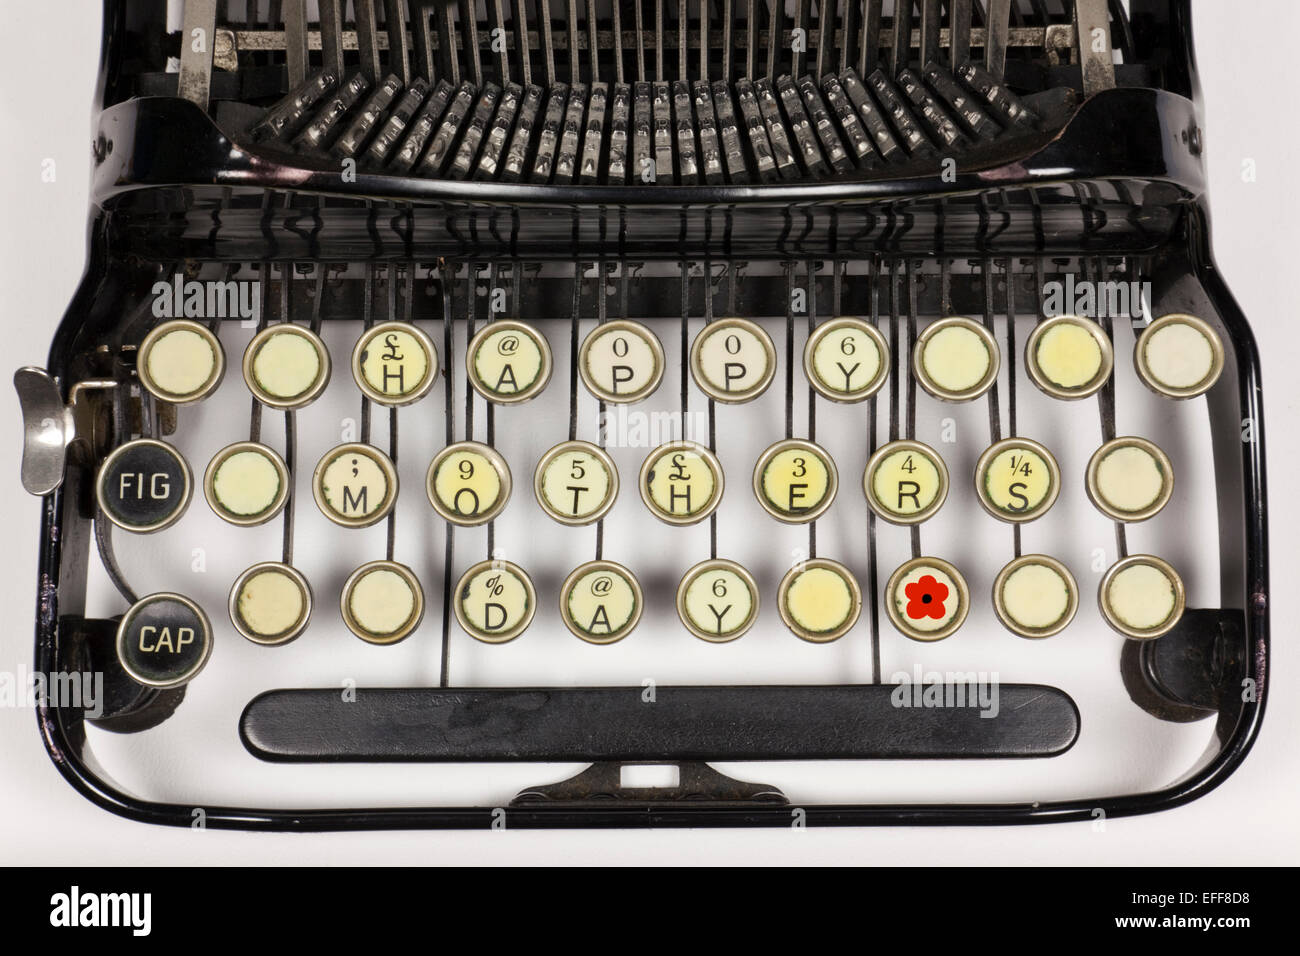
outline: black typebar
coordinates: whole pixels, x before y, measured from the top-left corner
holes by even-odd
[[[251,700],[240,719],[241,738],[250,752],[263,760],[296,762],[698,760],[1041,757],[1058,755],[1073,746],[1079,731],[1079,713],[1070,696],[1056,688],[1038,684],[956,684],[519,688],[403,688],[357,689],[353,701],[340,689],[285,689],[268,691]]]

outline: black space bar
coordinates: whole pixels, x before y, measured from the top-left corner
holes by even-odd
[[[287,689],[264,692],[249,703],[240,720],[241,739],[252,754],[269,761],[480,761],[729,760],[869,758],[972,758],[1054,756],[1070,748],[1079,734],[1079,715],[1073,700],[1057,687],[1005,683],[995,686],[921,685],[675,686],[649,690],[639,687],[513,688],[392,688],[355,690],[355,700],[345,701],[342,689]]]

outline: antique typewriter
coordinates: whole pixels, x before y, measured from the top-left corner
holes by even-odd
[[[41,368],[16,373],[25,426],[22,482],[43,501],[35,647],[41,736],[59,772],[96,804],[142,822],[248,829],[1018,823],[1097,820],[1180,805],[1221,784],[1250,750],[1263,714],[1268,662],[1268,585],[1260,379],[1254,338],[1212,261],[1188,0],[677,0],[184,0],[106,0],[89,267]]]

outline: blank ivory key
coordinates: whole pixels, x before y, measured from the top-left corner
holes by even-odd
[[[1078,606],[1078,590],[1074,577],[1062,562],[1043,554],[1028,554],[1013,560],[1000,571],[993,584],[993,604],[998,617],[1009,630],[1025,638],[1045,638],[1059,633],[1074,619]]]
[[[561,443],[547,451],[537,465],[534,475],[534,489],[537,501],[548,515],[561,523],[575,526],[589,524],[604,516],[613,505],[619,490],[618,473],[613,461],[602,449],[588,442],[575,440]]]
[[[438,363],[436,350],[431,340],[423,331],[408,323],[386,322],[374,326],[361,335],[354,348],[352,358],[352,372],[357,385],[366,396],[377,403],[390,406],[403,406],[413,403],[426,395],[437,379]]]
[[[757,618],[759,606],[759,590],[753,577],[745,568],[733,561],[722,559],[710,559],[695,565],[686,572],[678,586],[676,601],[678,614],[684,626],[696,637],[714,643],[725,643],[739,638],[751,628]]]
[[[656,335],[643,324],[627,320],[615,320],[598,325],[583,341],[579,353],[579,372],[586,388],[598,398],[611,403],[634,403],[646,398],[658,388],[664,374],[665,360],[662,346]]]
[[[805,523],[816,519],[829,508],[836,494],[838,478],[834,461],[826,451],[814,443],[799,439],[789,439],[774,444],[763,452],[756,464],[753,475],[753,486],[756,497],[765,510],[779,520],[789,523]]]
[[[770,336],[756,323],[742,318],[727,318],[708,323],[695,337],[690,353],[691,371],[699,388],[711,398],[723,403],[743,403],[758,397],[768,388],[775,374],[776,352]]]
[[[1014,523],[1030,521],[1047,512],[1057,499],[1060,489],[1060,473],[1056,460],[1047,448],[1037,442],[1024,438],[1012,437],[992,444],[981,456],[975,468],[976,491],[981,503],[989,514],[1001,520]]]
[[[869,506],[883,519],[895,524],[916,524],[924,521],[937,512],[947,498],[949,479],[946,465],[936,451],[923,443],[911,440],[900,440],[883,445],[869,460],[864,473],[863,485]]]
[[[194,678],[207,663],[212,649],[211,624],[205,612],[193,601],[176,593],[160,592],[142,598],[129,609],[119,624],[116,636],[116,652],[122,667],[133,680],[150,687],[165,689],[181,686]]]
[[[314,401],[324,390],[330,378],[331,366],[328,350],[321,339],[307,328],[287,323],[268,326],[253,338],[244,353],[243,374],[250,391],[261,402],[269,407],[288,410],[302,408]]]
[[[476,442],[465,441],[449,445],[436,455],[427,472],[426,489],[430,503],[445,520],[461,526],[476,526],[492,520],[504,509],[512,491],[511,473],[505,460],[494,448]]]
[[[676,441],[659,446],[648,455],[640,472],[640,490],[643,501],[655,516],[670,524],[689,525],[703,520],[717,508],[723,494],[724,478],[721,466],[715,455],[703,446],[687,441]]]
[[[279,454],[267,446],[256,442],[236,442],[218,451],[207,468],[204,478],[205,496],[213,512],[229,523],[241,526],[254,526],[272,520],[283,508],[290,494],[291,478],[286,464]]]
[[[1000,362],[999,347],[991,332],[982,324],[966,317],[948,317],[932,323],[920,334],[913,352],[913,371],[922,387],[933,396],[944,401],[955,402],[970,401],[983,395],[997,379]]]
[[[254,565],[242,573],[231,588],[228,608],[231,622],[239,633],[252,642],[265,645],[286,644],[302,634],[310,619],[312,607],[312,593],[307,581],[300,572],[288,565],[277,562],[263,562]]]
[[[581,565],[566,578],[560,590],[560,608],[562,619],[571,632],[583,640],[595,644],[611,644],[623,639],[635,628],[642,614],[644,601],[640,586],[632,572],[616,562],[598,560]]]
[[[398,475],[390,458],[375,447],[359,443],[349,443],[332,448],[319,461],[313,475],[313,492],[318,507],[327,518],[340,526],[359,528],[373,525],[387,516],[394,506],[398,491]]]
[[[868,321],[853,317],[838,317],[818,326],[806,343],[803,360],[805,374],[812,387],[825,398],[837,402],[850,403],[862,401],[877,393],[889,376],[890,356],[888,345],[882,333]]]
[[[472,387],[488,400],[500,404],[517,404],[532,398],[545,387],[551,375],[552,359],[550,348],[544,336],[530,326],[515,320],[498,320],[485,325],[470,342],[467,351],[467,374]]]
[[[424,598],[420,583],[409,567],[393,561],[378,560],[367,563],[356,570],[345,583],[340,600],[341,613],[347,626],[356,636],[369,643],[381,645],[395,644],[410,635],[420,623],[424,612]]]
[[[150,331],[140,345],[137,357],[137,371],[142,385],[158,399],[180,405],[197,402],[211,394],[220,385],[225,369],[224,351],[216,335],[206,326],[190,320],[178,319],[163,322]]]
[[[814,643],[827,643],[838,639],[851,630],[861,613],[862,595],[856,579],[842,564],[826,559],[813,559],[794,566],[784,577],[778,587],[778,609],[784,623],[799,638]]]
[[[192,481],[189,466],[178,450],[168,443],[156,439],[142,438],[125,443],[110,453],[99,469],[95,485],[98,504],[107,518],[114,524],[128,531],[139,533],[151,533],[170,527],[185,513],[192,496]]]
[[[1152,442],[1134,435],[1114,439],[1101,446],[1090,459],[1086,474],[1086,487],[1089,498],[1098,509],[1116,521],[1137,522],[1149,519],[1162,510],[1171,498],[1174,484],[1173,468],[1168,456]]]
[[[1186,598],[1182,579],[1168,562],[1150,554],[1135,554],[1116,562],[1104,575],[1099,587],[1098,598],[1101,611],[1108,624],[1119,633],[1133,639],[1153,639],[1168,633],[1179,621],[1185,608]]]
[[[1204,320],[1185,314],[1169,314],[1157,318],[1143,331],[1136,344],[1134,354],[1135,366],[1143,382],[1155,392],[1173,399],[1190,399],[1208,391],[1220,377],[1224,364],[1224,348],[1219,334]]]
[[[1025,352],[1025,365],[1036,386],[1047,395],[1064,400],[1078,400],[1095,394],[1109,379],[1113,368],[1113,347],[1110,339],[1094,320],[1070,315],[1060,315],[1037,324],[1027,340]]]
[[[967,618],[970,603],[969,592],[965,579],[953,565],[939,558],[920,557],[905,562],[891,575],[885,590],[886,610],[893,624],[905,636],[923,642],[936,641],[952,635]]]
[[[487,560],[473,566],[460,578],[454,593],[454,611],[461,626],[471,636],[486,643],[505,643],[516,638],[526,630],[536,613],[536,594],[531,580],[524,570],[511,562],[502,560]]]

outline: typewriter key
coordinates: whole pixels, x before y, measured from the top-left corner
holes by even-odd
[[[871,323],[859,318],[840,317],[820,325],[808,339],[804,353],[804,370],[809,382],[822,396],[833,401],[847,403],[858,402],[873,396],[887,380],[890,366],[888,345],[882,333]]]
[[[963,624],[969,611],[969,592],[965,580],[954,566],[938,558],[920,557],[906,562],[891,575],[885,590],[886,610],[895,627],[905,636],[918,641],[936,641],[950,636]]]
[[[1113,367],[1113,349],[1110,339],[1095,321],[1074,316],[1062,315],[1047,320],[1035,326],[1026,343],[1025,362],[1030,376],[1038,388],[1048,395],[1065,400],[1081,399],[1092,395],[1100,389],[1110,377]]]
[[[340,608],[345,623],[356,636],[369,643],[381,645],[395,644],[410,635],[420,623],[424,612],[424,597],[419,581],[408,567],[393,561],[377,560],[361,566],[346,581],[341,595]]]
[[[858,584],[848,569],[836,562],[823,559],[813,559],[795,566],[783,577],[778,589],[778,609],[784,623],[798,638],[815,643],[827,643],[838,639],[848,632],[857,621],[861,610],[862,596]]]
[[[224,351],[217,337],[208,327],[190,320],[172,320],[161,323],[148,334],[140,345],[137,360],[137,371],[143,387],[159,399],[179,405],[196,402],[208,396],[220,385],[225,369]]]
[[[178,594],[162,592],[149,595],[136,602],[121,619],[116,636],[116,649],[119,660],[127,674],[138,683],[161,689],[178,687],[192,680],[206,664],[212,649],[211,627],[208,617],[196,603]]]
[[[474,389],[487,399],[499,404],[521,403],[533,397],[545,387],[551,375],[552,359],[549,344],[540,333],[524,323],[512,320],[498,320],[488,324],[475,335],[467,348],[467,371],[469,380]]]
[[[567,577],[561,588],[560,607],[562,619],[571,632],[583,640],[595,644],[611,644],[623,639],[636,627],[643,611],[643,598],[641,588],[634,575],[625,567],[610,561],[592,561],[577,568]]]
[[[531,623],[536,611],[536,594],[531,580],[523,569],[510,562],[501,560],[487,560],[472,566],[460,579],[455,590],[454,609],[457,619],[465,631],[477,640],[494,644],[505,643],[519,636]]]
[[[104,513],[112,523],[125,530],[140,533],[151,533],[170,527],[184,514],[190,502],[192,491],[191,473],[187,462],[173,446],[160,440],[144,438],[134,440],[120,446],[108,455],[99,470],[96,483],[97,500]]]
[[[743,403],[758,397],[768,388],[775,374],[776,352],[770,336],[758,324],[740,317],[716,320],[705,326],[695,338],[691,350],[690,360],[692,373],[699,388],[713,399],[726,403]]]
[[[222,519],[235,525],[252,526],[267,522],[280,513],[290,494],[291,478],[284,460],[271,448],[256,442],[237,442],[222,449],[214,456],[205,473],[204,490],[209,506]]]
[[[724,559],[710,559],[697,564],[688,570],[678,586],[676,602],[678,614],[685,627],[698,638],[715,643],[725,643],[739,638],[749,630],[757,618],[759,603],[759,590],[752,576],[740,564]]]
[[[950,317],[932,323],[919,336],[913,354],[914,373],[922,387],[933,396],[943,401],[960,402],[970,401],[984,394],[997,378],[1000,361],[999,347],[991,332],[981,323],[962,317]]]
[[[763,452],[754,469],[753,486],[756,497],[765,510],[779,520],[789,523],[804,523],[814,520],[830,507],[837,490],[837,469],[830,455],[817,444],[799,439],[790,439],[774,444]]]
[[[1205,393],[1219,379],[1224,363],[1224,352],[1221,338],[1207,322],[1187,314],[1168,314],[1153,321],[1140,335],[1134,353],[1136,369],[1146,385],[1159,394],[1176,399],[1189,399]]]
[[[319,337],[306,328],[282,322],[264,329],[254,337],[244,353],[243,374],[250,391],[262,404],[279,409],[296,409],[304,407],[319,397],[328,383],[331,367],[328,350]]]
[[[336,524],[346,527],[362,528],[375,524],[387,516],[394,506],[398,491],[398,477],[395,467],[386,455],[371,445],[354,443],[337,446],[327,452],[319,461],[313,475],[313,490],[316,503],[323,514]]]
[[[426,489],[431,505],[446,521],[463,526],[476,526],[492,520],[503,510],[511,494],[512,484],[511,474],[507,463],[492,447],[475,442],[467,441],[449,445],[437,454],[427,472]]]
[[[1027,522],[1040,516],[1050,509],[1060,493],[1060,474],[1056,460],[1044,446],[1028,439],[1012,437],[993,444],[981,456],[975,468],[976,490],[981,503],[989,514],[1001,520],[1011,522]]]
[[[659,387],[664,371],[665,359],[661,343],[651,330],[637,322],[619,320],[601,324],[585,338],[580,349],[578,366],[584,384],[593,395],[607,402],[628,404],[638,402],[651,394]]]
[[[534,488],[538,504],[555,520],[568,525],[584,525],[595,521],[607,513],[614,503],[619,489],[618,473],[614,462],[602,449],[588,442],[575,440],[558,444],[545,453],[535,469]]]
[[[252,642],[265,645],[280,645],[294,640],[306,629],[312,610],[312,593],[306,580],[300,572],[288,565],[276,562],[263,562],[252,566],[243,572],[232,586],[228,608],[231,621],[238,632]]]
[[[1154,516],[1168,503],[1173,492],[1174,476],[1172,465],[1165,453],[1153,443],[1144,439],[1130,436],[1117,438],[1103,445],[1091,456],[1086,475],[1086,487],[1089,498],[1100,511],[1118,522],[1139,522]]]
[[[438,357],[433,343],[425,333],[409,323],[385,322],[374,326],[363,334],[354,348],[352,358],[352,371],[359,388],[370,399],[380,404],[391,406],[403,406],[413,403],[426,395],[436,381],[438,370]]]
[[[937,512],[946,499],[949,483],[947,468],[941,457],[929,446],[913,440],[901,440],[886,444],[876,451],[868,462],[864,474],[864,489],[869,506],[883,519],[895,524],[908,525],[923,522]]]
[[[1099,589],[1099,606],[1108,624],[1120,634],[1136,639],[1150,639],[1159,637],[1168,632],[1177,624],[1185,608],[1185,589],[1180,576],[1166,561],[1151,555],[1139,554],[1120,559],[1103,576]]]
[[[1059,633],[1073,620],[1078,606],[1077,583],[1067,567],[1056,559],[1039,553],[1020,557],[1007,564],[998,575],[993,586],[993,604],[998,617],[1009,630],[1025,638],[1044,638]]]
[[[646,458],[640,473],[640,490],[643,501],[655,516],[670,524],[689,525],[703,520],[717,508],[724,490],[724,475],[718,459],[708,449],[690,441],[676,441],[659,446]]]

